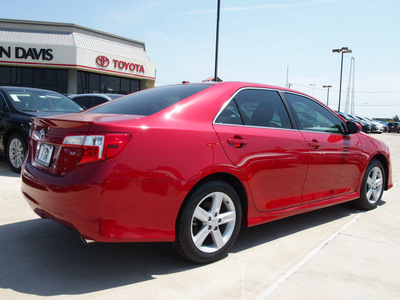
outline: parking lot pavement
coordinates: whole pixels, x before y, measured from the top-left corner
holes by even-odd
[[[83,244],[76,233],[50,221],[38,219],[20,195],[20,177],[9,170],[4,158],[0,158],[0,299],[28,299],[39,296],[51,296],[58,299],[82,298],[105,299],[113,298],[132,299],[297,299],[400,299],[400,215],[399,185],[384,194],[382,203],[375,211],[361,212],[348,203],[242,230],[234,247],[226,258],[213,264],[200,266],[189,263],[177,256],[168,243],[116,244]],[[383,134],[373,136],[386,142],[391,147],[394,183],[400,182],[400,134]]]

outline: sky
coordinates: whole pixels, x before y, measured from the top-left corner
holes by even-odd
[[[341,110],[345,111],[346,99],[354,99],[354,114],[370,117],[389,118],[400,114],[400,0],[221,0],[219,42],[218,77],[225,81],[243,81],[269,84],[284,87],[289,83],[292,89],[306,93],[327,104],[327,89],[322,85],[331,85],[329,92],[329,107],[338,110],[341,54],[332,53],[332,49],[347,47],[353,51],[343,55],[343,69]],[[216,34],[217,0],[124,0],[112,1],[76,0],[62,1],[48,0],[26,1],[0,0],[0,18],[70,23],[145,42],[147,55],[157,65],[156,85],[176,84],[183,81],[198,82],[214,75]],[[354,63],[354,79],[349,84],[350,66],[352,59]]]

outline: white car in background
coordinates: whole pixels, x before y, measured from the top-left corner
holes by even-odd
[[[383,133],[385,130],[385,125],[379,122],[367,117],[363,117],[363,119],[368,120],[370,122],[371,122],[376,125],[377,129],[376,133]]]

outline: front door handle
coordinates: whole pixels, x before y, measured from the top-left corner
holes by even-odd
[[[240,137],[233,137],[235,138],[231,138],[227,139],[228,144],[233,146],[237,148],[240,148],[245,146],[246,144],[247,146],[247,140]]]

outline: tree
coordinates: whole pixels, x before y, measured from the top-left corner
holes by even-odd
[[[395,122],[399,122],[400,119],[398,115],[395,115],[393,118],[394,123]]]

